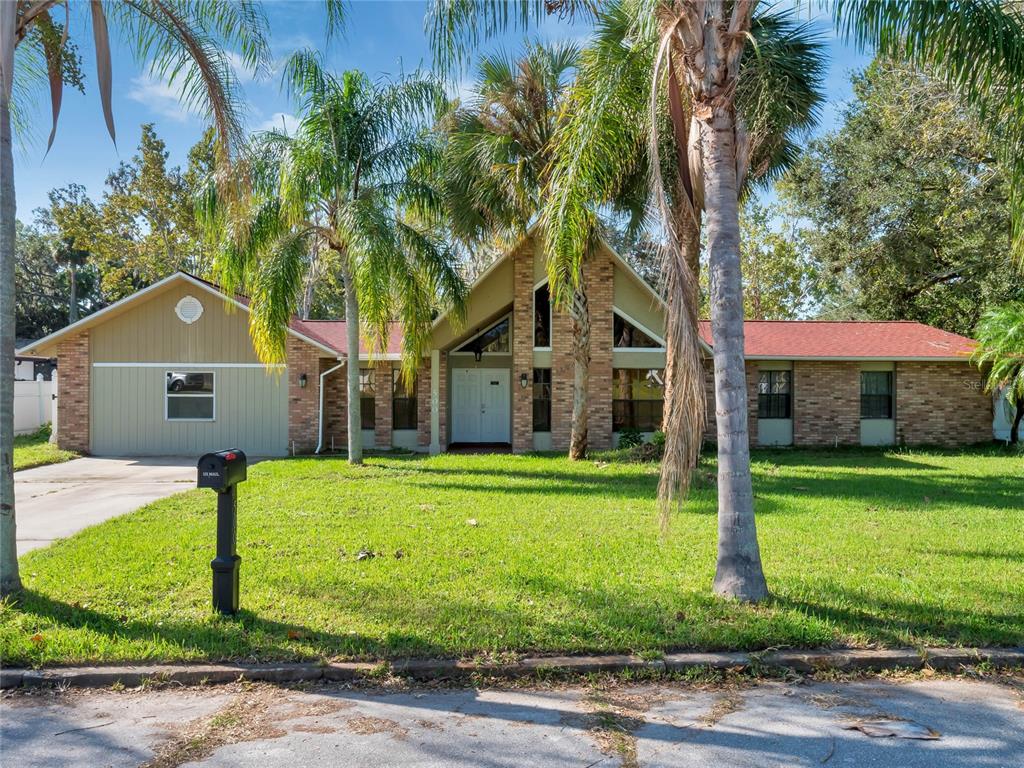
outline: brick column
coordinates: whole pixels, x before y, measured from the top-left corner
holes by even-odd
[[[588,450],[604,450],[612,448],[613,295],[614,289],[614,265],[610,254],[601,248],[586,266],[584,272],[591,328],[591,359],[589,369],[588,394]]]
[[[438,359],[437,370],[438,385],[437,394],[438,440],[438,450],[442,452],[446,450],[448,442],[447,421],[447,395],[448,367],[447,352],[435,351]],[[431,381],[433,381],[434,374],[433,367],[431,367]],[[431,359],[431,366],[433,366],[433,355]],[[430,443],[432,451],[434,446]],[[433,401],[430,402],[432,409]]]
[[[288,444],[287,448],[290,454],[293,446],[296,453],[310,453],[315,450],[318,438],[320,352],[317,349],[289,334],[286,345],[288,390]],[[306,377],[306,387],[301,387],[301,378],[304,373]]]
[[[567,451],[570,445],[573,392],[573,383],[575,368],[572,352],[572,320],[567,312],[553,305],[551,315],[551,448],[556,451]]]
[[[416,388],[417,408],[417,445],[423,447],[430,447],[431,399],[431,371],[429,358],[424,358],[417,372]]]
[[[59,343],[57,347],[58,367],[58,394],[57,443],[61,448],[87,454],[90,448],[90,388],[91,380],[89,331],[83,331]]]
[[[531,240],[510,256],[513,260],[513,284],[514,288],[512,341],[513,367],[511,374],[512,406],[512,450],[517,453],[529,451],[533,448],[532,424],[533,414],[532,386],[522,388],[519,384],[520,376],[525,374],[532,385],[533,359],[533,245]]]
[[[799,446],[860,445],[860,395],[859,364],[855,362],[795,361],[793,365],[793,417],[794,445]]]
[[[393,403],[392,396],[393,392],[392,383],[392,363],[388,361],[382,361],[375,364],[375,419],[374,423],[375,447],[388,450],[392,445]]]

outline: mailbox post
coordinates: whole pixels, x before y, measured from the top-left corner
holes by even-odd
[[[242,451],[235,449],[206,454],[199,459],[197,484],[198,488],[209,488],[217,491],[217,527],[216,556],[211,563],[213,574],[213,609],[225,615],[231,615],[237,612],[239,607],[239,557],[236,552],[237,512],[237,485],[246,480],[247,468],[246,456]]]

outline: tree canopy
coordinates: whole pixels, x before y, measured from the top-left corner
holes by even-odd
[[[984,308],[1024,297],[1024,283],[1012,260],[1008,177],[988,133],[981,129],[978,112],[954,94],[941,81],[907,65],[879,59],[853,79],[854,99],[845,110],[840,128],[816,140],[779,185],[781,196],[806,223],[802,232],[812,262],[822,275],[824,293],[818,313],[831,318],[912,319],[970,336]]]

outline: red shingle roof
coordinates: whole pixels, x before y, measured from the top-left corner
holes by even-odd
[[[966,358],[977,344],[971,339],[916,322],[906,321],[745,321],[745,356],[749,358],[871,358],[884,359],[916,358],[933,359]],[[705,343],[712,345],[710,321],[700,321],[700,334]]]
[[[294,330],[319,340],[322,339],[327,345],[336,350],[341,354],[345,354],[347,322],[343,321],[327,320],[305,320],[293,319],[291,324]],[[401,329],[398,323],[392,323],[389,330],[389,336],[386,349],[382,351],[387,354],[401,354],[401,344],[402,336]],[[370,350],[367,346],[365,338],[360,335],[360,354],[369,354]],[[374,352],[379,354],[380,350]]]

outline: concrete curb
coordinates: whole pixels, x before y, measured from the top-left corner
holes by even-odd
[[[403,659],[370,663],[357,662],[256,664],[169,664],[113,666],[56,667],[45,669],[0,668],[0,689],[60,686],[88,688],[135,687],[147,684],[172,683],[183,685],[220,684],[241,680],[283,683],[323,680],[334,681],[370,680],[385,673],[421,680],[465,678],[475,674],[507,678],[530,678],[548,674],[573,675],[643,671],[658,673],[726,669],[753,672],[787,669],[803,674],[829,670],[844,672],[931,669],[950,671],[985,663],[997,668],[1024,667],[1024,648],[930,648],[926,649],[869,649],[700,653],[673,653],[652,661],[631,655],[529,657],[506,663],[480,662],[451,659]]]

